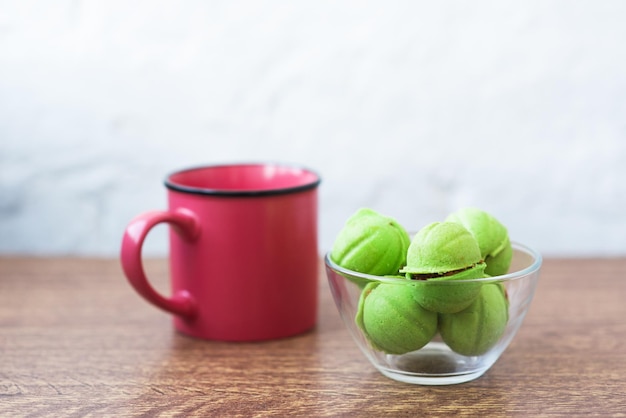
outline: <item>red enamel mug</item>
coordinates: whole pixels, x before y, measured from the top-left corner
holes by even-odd
[[[281,338],[300,334],[315,327],[317,315],[318,246],[317,241],[317,193],[320,177],[311,170],[282,164],[234,164],[199,167],[175,172],[165,179],[169,204],[168,210],[146,212],[133,219],[126,228],[121,247],[121,264],[127,278],[136,291],[148,301],[173,315],[174,327],[180,332],[197,338],[226,341],[257,341]],[[170,250],[171,296],[164,296],[153,288],[146,277],[141,258],[142,245],[149,231],[160,222],[170,224]]]

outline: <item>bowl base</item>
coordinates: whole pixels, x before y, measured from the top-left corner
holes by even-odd
[[[476,379],[483,375],[494,363],[483,357],[471,357],[463,356],[453,352],[443,342],[432,342],[423,348],[414,352],[401,355],[385,355],[385,361],[390,367],[385,367],[379,363],[378,369],[383,374],[391,379],[407,383],[425,385],[450,385],[468,382]]]

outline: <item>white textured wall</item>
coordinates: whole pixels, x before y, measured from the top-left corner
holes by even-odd
[[[359,207],[368,206],[395,217],[409,229],[416,229],[460,207],[471,204],[491,211],[509,227],[512,238],[534,245],[548,255],[626,255],[626,2],[620,0],[588,1],[378,1],[0,1],[0,253],[116,255],[125,224],[139,211],[166,206],[162,179],[167,172],[185,166],[219,162],[267,160],[293,162],[314,168],[322,174],[320,213],[320,248],[326,250],[346,218]],[[147,254],[165,254],[165,227],[158,227],[147,243]]]

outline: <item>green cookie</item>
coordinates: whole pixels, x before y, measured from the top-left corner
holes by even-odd
[[[393,219],[382,215],[373,210],[364,208],[359,210],[349,218],[335,240],[331,252],[331,259],[338,265],[347,269],[362,273],[379,276],[392,275],[397,274],[400,267],[406,263],[406,254],[410,241],[410,237],[404,228]],[[361,287],[366,283],[360,283]]]
[[[460,312],[452,314],[439,314],[439,331],[443,340],[453,351],[466,356],[475,356],[483,354],[490,350],[498,341],[504,333],[508,319],[508,303],[504,287],[500,284],[484,284],[481,289],[480,295],[469,307]]]
[[[440,313],[451,313],[458,312],[468,307],[477,298],[481,287],[481,283],[451,284],[438,282],[443,282],[482,278],[486,265],[482,260],[478,243],[468,230],[458,223],[446,222],[434,222],[421,229],[413,239],[408,249],[407,264],[400,272],[405,273],[407,278],[415,280],[418,291],[417,299],[421,306],[429,310]]]
[[[374,349],[391,354],[402,354],[420,349],[428,343],[437,332],[437,314],[422,308],[415,299],[417,289],[411,284],[392,284],[376,282],[371,282],[362,290],[355,321]]]
[[[475,238],[478,242],[482,257],[487,265],[485,272],[493,277],[507,273],[512,259],[512,249],[507,230],[497,219],[485,211],[475,208],[464,208],[448,216],[446,221],[459,223],[465,227]]]

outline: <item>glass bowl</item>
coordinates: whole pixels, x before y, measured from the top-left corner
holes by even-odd
[[[383,375],[398,381],[415,384],[430,385],[445,385],[463,383],[476,379],[481,376],[495,363],[514,337],[521,325],[532,301],[538,280],[542,259],[540,254],[528,246],[513,242],[513,258],[508,274],[483,279],[434,281],[375,276],[360,273],[340,267],[330,259],[330,252],[325,255],[325,268],[334,300],[341,317],[358,346],[369,360]],[[439,286],[447,291],[454,292],[455,286],[478,286],[482,289],[485,285],[496,284],[504,290],[503,294],[508,303],[508,316],[506,307],[501,309],[507,317],[498,330],[496,337],[476,353],[466,352],[459,354],[446,344],[440,331],[445,320],[444,315],[437,314],[437,332],[422,348],[398,354],[388,354],[380,348],[380,344],[372,343],[359,324],[357,318],[362,293],[380,284],[390,284],[400,286]],[[395,324],[387,324],[391,330]]]

